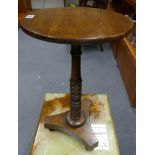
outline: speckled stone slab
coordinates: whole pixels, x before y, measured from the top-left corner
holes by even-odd
[[[66,134],[56,131],[49,131],[48,129],[44,128],[44,120],[46,115],[53,115],[68,111],[69,110],[70,96],[67,94],[52,94],[50,93],[45,95],[45,98],[38,125],[38,129],[37,129],[35,138],[32,147],[30,155],[120,155],[113,123],[108,102],[107,96],[103,94],[95,94],[83,95],[81,100],[85,99],[89,99],[93,102],[92,103],[90,110],[90,117],[91,125],[96,136],[99,142],[99,145],[92,151],[87,151],[84,146],[83,144],[82,144],[77,140]]]

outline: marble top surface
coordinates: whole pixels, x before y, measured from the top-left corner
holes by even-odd
[[[80,142],[68,135],[57,131],[49,131],[48,129],[44,128],[44,119],[46,115],[53,115],[68,111],[69,109],[69,104],[70,98],[68,94],[50,94],[50,93],[45,95],[45,98],[43,106],[38,125],[38,129],[37,129],[35,138],[32,147],[30,155],[120,155],[116,136],[113,121],[110,112],[110,108],[108,103],[108,99],[106,95],[102,94],[94,94],[84,95],[83,94],[82,99],[89,99],[93,102],[90,109],[90,117],[91,125],[95,134],[95,135],[99,142],[99,145],[92,151],[87,151],[84,146],[84,145],[80,143]]]

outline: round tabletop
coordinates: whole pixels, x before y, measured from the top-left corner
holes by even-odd
[[[26,16],[20,21],[21,27],[26,33],[34,37],[42,40],[54,42],[58,43],[75,44],[82,44],[101,43],[106,41],[110,41],[122,38],[126,35],[131,31],[133,27],[133,23],[129,17],[110,11],[102,9],[90,8],[86,8],[82,7],[74,8],[64,7],[66,8],[56,8],[36,10],[28,13],[35,16]]]

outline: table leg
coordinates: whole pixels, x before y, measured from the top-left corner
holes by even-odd
[[[92,102],[89,100],[83,100],[81,105],[82,80],[81,75],[81,53],[82,55],[81,46],[79,45],[71,45],[72,68],[71,70],[70,89],[70,111],[56,115],[46,116],[45,119],[44,125],[45,127],[50,129],[51,130],[55,129],[61,131],[70,135],[74,137],[84,144],[87,150],[91,150],[98,146],[98,141],[95,136],[91,127],[91,125],[89,119],[89,115],[90,107]]]
[[[83,113],[82,111],[81,113],[81,98],[82,86],[81,69],[81,53],[82,55],[81,46],[79,45],[71,45],[71,52],[72,62],[71,71],[70,86],[70,90],[71,106],[71,110],[68,114],[67,116],[67,120],[68,124],[72,126],[73,127],[77,127],[83,125],[85,121],[85,117]]]
[[[82,6],[83,0],[79,0],[79,6]]]

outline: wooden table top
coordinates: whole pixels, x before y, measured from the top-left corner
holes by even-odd
[[[58,8],[46,9],[36,10],[29,13],[29,14],[34,15],[35,15],[33,18],[29,19],[25,18],[25,17],[20,21],[21,27],[26,33],[34,37],[42,40],[54,42],[58,43],[75,44],[82,44],[101,43],[106,41],[110,41],[122,38],[123,37],[129,33],[132,29],[133,28],[133,24],[131,20],[127,17],[123,15],[110,11],[109,11],[102,9],[90,8],[86,8],[82,7],[74,8],[64,7],[66,8]]]

